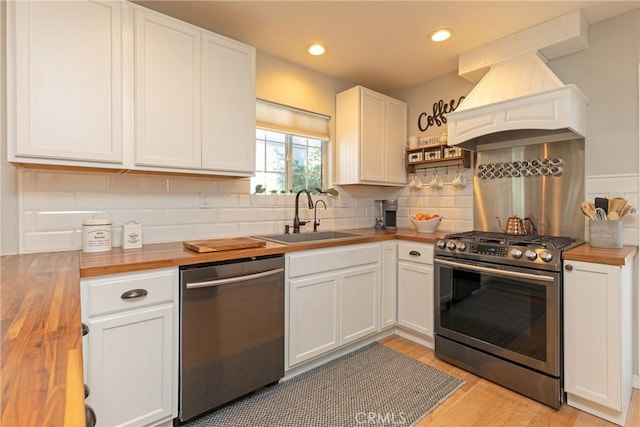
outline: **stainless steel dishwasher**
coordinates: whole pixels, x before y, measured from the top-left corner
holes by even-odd
[[[181,292],[180,297],[180,350],[179,423],[185,422],[266,385],[277,382],[284,374],[284,255],[277,255],[180,267]]]

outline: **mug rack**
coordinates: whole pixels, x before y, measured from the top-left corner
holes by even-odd
[[[464,168],[470,168],[471,162],[471,152],[457,147],[451,147],[445,144],[429,145],[413,149],[406,150],[406,168],[408,173],[415,173],[416,170],[424,169],[437,168],[445,166],[461,166]]]

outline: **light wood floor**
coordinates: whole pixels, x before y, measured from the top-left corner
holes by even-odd
[[[609,426],[616,425],[566,405],[562,406],[559,410],[555,410],[437,359],[432,350],[397,336],[382,339],[381,343],[387,346],[441,370],[451,375],[466,380],[465,384],[417,425],[417,427],[434,426],[452,427],[481,426]],[[640,390],[634,390],[630,412],[627,421],[627,426],[640,426]]]

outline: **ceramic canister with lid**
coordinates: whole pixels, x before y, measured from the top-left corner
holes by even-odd
[[[94,217],[83,221],[82,246],[83,252],[97,252],[108,251],[112,249],[112,241],[111,237],[112,229],[112,223],[111,219]]]

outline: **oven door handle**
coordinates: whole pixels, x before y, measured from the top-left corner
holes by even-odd
[[[463,268],[470,270],[488,273],[494,275],[501,275],[499,276],[536,280],[541,281],[554,282],[556,278],[549,276],[538,275],[527,273],[509,271],[486,267],[478,266],[455,262],[447,260],[437,259],[435,262],[449,266]]]

